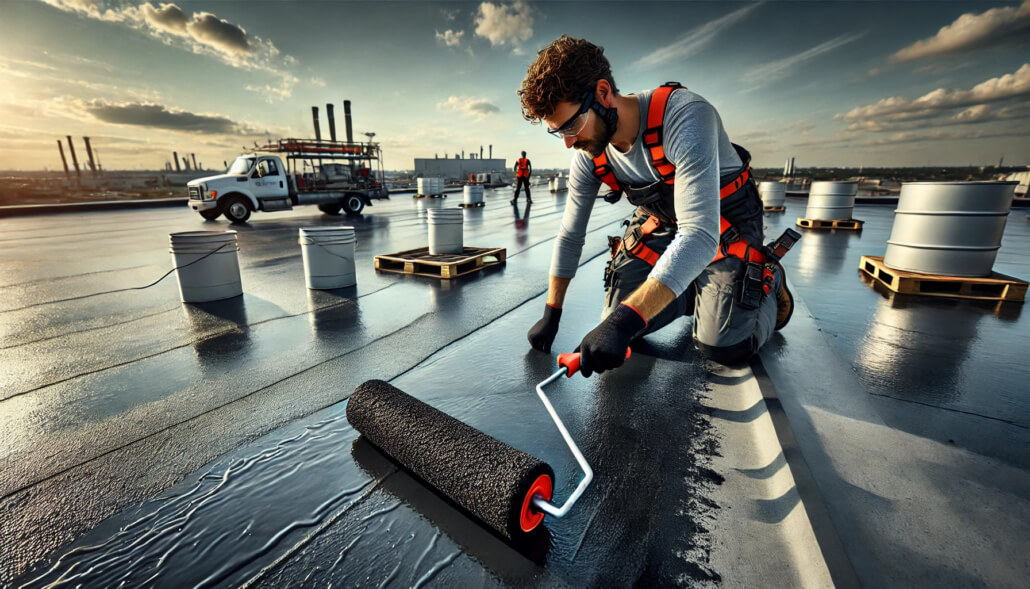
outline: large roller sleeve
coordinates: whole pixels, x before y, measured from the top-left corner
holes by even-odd
[[[520,540],[527,536],[520,525],[520,514],[530,488],[540,475],[546,475],[553,481],[555,475],[549,465],[530,455],[514,448],[414,398],[384,381],[372,380],[359,385],[347,402],[347,419],[354,428],[396,461],[434,487],[441,493],[511,540]]]

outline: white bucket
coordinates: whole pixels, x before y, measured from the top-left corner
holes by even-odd
[[[560,175],[553,179],[550,184],[550,192],[559,192],[567,190],[567,179]]]
[[[443,193],[443,179],[438,177],[417,178],[418,194],[427,196],[432,195],[438,195]]]
[[[201,231],[174,233],[170,234],[170,249],[176,269],[181,301],[187,303],[196,303],[220,300],[239,296],[243,294],[238,256],[237,233],[231,231]]]
[[[484,189],[482,185],[470,185],[464,185],[464,204],[467,206],[474,206],[483,202]]]
[[[463,252],[463,213],[461,209],[453,208],[445,209],[428,209],[428,218],[429,252],[432,255],[445,254],[459,254]]]
[[[323,290],[349,287],[356,285],[355,260],[355,235],[354,228],[349,226],[299,228],[299,243],[301,244],[307,289]]]
[[[764,181],[759,184],[759,191],[764,207],[780,207],[784,206],[786,194],[786,184],[780,182]]]

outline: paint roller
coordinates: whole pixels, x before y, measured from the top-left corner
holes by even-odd
[[[418,400],[384,381],[371,380],[359,385],[349,399],[346,411],[348,421],[357,431],[394,460],[507,539],[517,543],[527,541],[542,521],[545,513],[559,518],[568,513],[594,477],[592,471],[542,389],[564,375],[570,377],[579,370],[580,353],[558,355],[559,370],[536,386],[537,393],[583,471],[584,476],[573,492],[560,507],[551,502],[554,486],[554,471],[547,463],[494,438]]]

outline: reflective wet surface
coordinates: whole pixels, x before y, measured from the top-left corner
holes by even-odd
[[[224,228],[180,209],[4,220],[3,350],[2,451],[5,459],[0,516],[16,540],[3,546],[3,581],[30,570],[18,583],[111,585],[370,584],[379,585],[707,583],[718,576],[706,568],[704,489],[719,478],[703,466],[716,447],[697,406],[707,375],[691,349],[687,319],[648,342],[623,370],[598,378],[561,380],[548,391],[595,470],[596,482],[568,517],[551,522],[547,545],[516,551],[359,439],[343,418],[346,398],[358,383],[378,377],[499,439],[548,461],[558,474],[556,496],[566,497],[578,481],[579,470],[532,388],[553,372],[553,357],[529,350],[524,332],[538,317],[563,198],[542,196],[516,213],[503,190],[488,194],[486,208],[466,210],[465,244],[508,247],[507,265],[452,282],[374,272],[371,257],[425,244],[425,208],[458,204],[396,197],[353,222],[298,212],[257,216],[240,233],[244,297],[199,305],[179,304],[173,276],[149,289],[107,292],[150,283],[170,268],[166,233],[194,228]],[[358,287],[316,293],[305,290],[296,228],[342,221],[357,226]],[[596,207],[579,280],[575,281],[555,349],[572,349],[601,313],[600,290],[608,233],[615,233],[628,207]],[[43,241],[35,251],[34,233],[46,230],[82,236]]]
[[[579,480],[578,468],[532,389],[554,371],[553,357],[528,350],[524,332],[539,315],[563,198],[539,195],[529,212],[504,190],[487,193],[487,207],[465,210],[465,244],[508,247],[508,264],[451,282],[374,272],[371,257],[424,245],[426,208],[457,205],[458,198],[422,201],[400,196],[371,208],[359,219],[329,218],[310,211],[256,215],[240,232],[244,297],[200,305],[180,304],[173,277],[139,291],[169,269],[168,232],[230,227],[175,209],[0,220],[0,392],[0,451],[6,464],[0,479],[0,513],[7,539],[0,548],[0,582],[31,585],[224,586],[712,585],[720,574],[707,566],[706,530],[714,508],[705,492],[721,478],[705,465],[718,446],[698,405],[710,378],[689,343],[689,320],[682,319],[638,346],[625,368],[599,377],[562,379],[547,391],[595,471],[595,482],[567,518],[544,520],[550,535],[546,544],[517,551],[360,439],[344,418],[346,397],[363,380],[381,378],[478,429],[549,462],[557,474],[556,497],[565,498]],[[855,216],[867,222],[862,233],[809,231],[785,261],[793,287],[892,427],[1026,467],[1030,408],[1025,394],[1027,321],[1020,306],[891,296],[861,281],[858,257],[883,254],[893,208],[859,205]],[[630,209],[597,204],[579,278],[573,282],[554,353],[572,349],[597,320],[607,240]],[[336,291],[306,291],[296,228],[329,223],[353,224],[357,230],[358,287]],[[1018,210],[1011,217],[995,270],[1023,278],[1030,276],[1028,221]],[[768,238],[790,226],[803,205],[788,199],[788,214],[766,216]],[[789,328],[775,337],[780,346],[823,337]]]
[[[894,295],[858,271],[861,255],[883,256],[893,220],[893,206],[856,205],[854,217],[866,221],[861,232],[801,230],[803,238],[784,261],[790,283],[834,345],[838,354],[851,364],[868,393],[876,398],[883,420],[891,426],[1003,460],[1021,468],[1030,468],[1030,397],[1027,393],[1030,368],[1025,359],[1030,338],[1030,321],[1023,304]],[[1026,209],[1016,208],[1010,213],[994,271],[1025,280],[1030,279],[1030,223]],[[788,199],[786,213],[766,213],[766,236],[778,235],[786,227],[792,227],[803,208],[803,201]],[[787,342],[802,335],[787,328],[781,336]]]

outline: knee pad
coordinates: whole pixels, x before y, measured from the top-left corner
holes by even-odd
[[[695,343],[698,349],[704,358],[725,365],[729,365],[738,364],[744,362],[748,359],[757,351],[753,337],[750,337],[738,343],[727,346],[710,346],[700,342],[695,339]]]

